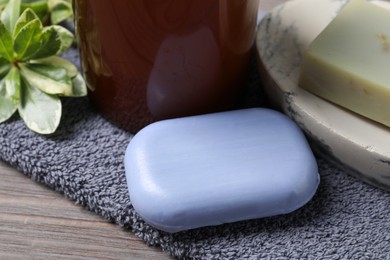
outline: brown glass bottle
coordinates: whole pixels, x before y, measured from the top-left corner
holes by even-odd
[[[254,42],[258,5],[258,0],[78,0],[74,0],[76,27],[80,49],[84,74],[90,90],[90,96],[98,111],[111,121],[128,130],[135,132],[153,121],[164,119],[225,110],[234,108],[244,83],[250,54]]]

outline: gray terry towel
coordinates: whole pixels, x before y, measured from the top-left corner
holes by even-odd
[[[105,120],[94,111],[87,98],[75,99],[65,98],[61,126],[55,134],[48,136],[40,136],[28,130],[18,116],[0,126],[0,159],[9,163],[34,180],[44,184],[62,193],[69,198],[102,216],[132,231],[150,245],[157,245],[170,254],[182,258],[211,259],[257,259],[261,258],[274,259],[308,258],[313,259],[390,259],[390,193],[372,187],[352,177],[318,157],[321,179],[319,190],[312,201],[302,208],[291,214],[287,215],[204,228],[173,234],[162,233],[146,224],[133,209],[128,195],[123,163],[125,149],[131,138],[131,134],[115,127]],[[249,105],[261,102],[261,89],[254,87],[260,85],[253,68],[246,100]],[[65,55],[69,60],[78,61],[78,50],[72,50]]]

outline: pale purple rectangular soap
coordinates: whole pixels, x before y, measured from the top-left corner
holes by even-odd
[[[294,122],[281,113],[267,109],[256,108],[161,121],[150,125],[138,133],[131,141],[126,151],[125,162],[126,173],[131,201],[135,209],[144,220],[154,227],[169,232],[176,232],[200,227],[289,213],[301,207],[309,201],[316,192],[319,182],[319,177],[316,161],[304,136]]]

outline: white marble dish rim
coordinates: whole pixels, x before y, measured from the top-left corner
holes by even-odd
[[[340,9],[346,4],[348,0],[292,0],[275,8],[261,20],[258,30],[256,42],[260,71],[260,77],[266,92],[272,103],[296,122],[306,134],[312,144],[314,150],[342,168],[352,175],[372,185],[390,191],[390,128],[384,126],[365,118],[322,99],[302,89],[298,85],[302,55],[306,48],[337,14]],[[390,8],[390,1],[370,1],[386,8]]]

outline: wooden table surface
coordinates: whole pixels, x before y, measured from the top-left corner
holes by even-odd
[[[170,259],[160,249],[147,246],[130,232],[108,222],[100,217],[67,199],[63,195],[35,182],[3,163],[0,163],[0,259]]]
[[[171,259],[158,248],[148,246],[129,231],[125,230],[114,224],[109,223],[98,215],[94,214],[66,199],[63,195],[33,181],[4,163],[0,162],[0,259]],[[261,0],[261,9],[268,10],[285,0]]]

